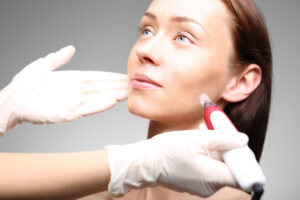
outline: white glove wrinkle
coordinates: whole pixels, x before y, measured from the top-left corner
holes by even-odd
[[[99,82],[94,82],[88,83],[83,85],[84,92],[87,94],[93,93],[97,93],[105,91],[122,90],[127,90],[128,86],[128,85],[126,82],[122,81],[97,81]]]
[[[128,76],[124,74],[116,73],[112,72],[94,71],[71,71],[74,73],[72,74],[76,80],[78,80],[82,83],[88,84],[86,83],[96,82],[117,81],[128,82]]]
[[[1,91],[0,108],[0,133],[2,134],[23,122],[28,122],[36,124],[53,123],[57,123],[73,121],[81,117],[97,113],[102,112],[112,107],[118,102],[127,99],[128,76],[123,74],[110,72],[92,71],[53,71],[70,60],[75,52],[74,46],[68,46],[56,52],[49,54],[44,58],[40,58],[28,65],[16,75],[14,77],[9,85]],[[88,89],[84,88],[86,82],[91,84]],[[85,96],[91,94],[97,94],[102,93],[93,97]]]
[[[165,133],[156,136],[148,140],[130,145],[126,145],[113,149],[107,148],[111,172],[111,179],[109,188],[109,192],[114,196],[121,196],[125,194],[133,188],[150,187],[159,185],[179,191],[186,192],[204,197],[207,197],[214,193],[223,186],[230,186],[237,187],[236,182],[226,164],[220,158],[219,151],[211,151],[208,147],[213,144],[218,144],[217,147],[223,148],[223,146],[235,148],[237,143],[245,145],[247,143],[241,138],[237,134],[233,136],[235,141],[241,141],[233,143],[227,140],[221,141],[225,138],[213,135],[218,133],[212,131],[189,130],[187,131],[181,131]]]

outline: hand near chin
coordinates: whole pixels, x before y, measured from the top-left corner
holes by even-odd
[[[106,147],[110,164],[111,176],[109,187],[110,193],[115,196],[121,196],[127,193],[130,189],[161,185],[171,189],[198,195],[204,197],[210,196],[222,187],[227,186],[238,187],[238,186],[228,167],[221,159],[218,152],[246,146],[249,138],[244,134],[237,134],[227,135],[222,132],[206,130],[188,130],[186,131],[180,131],[164,133],[156,136],[146,141],[124,146],[110,146]]]
[[[68,62],[75,52],[74,47],[68,46],[55,53],[50,54],[33,62],[27,66],[13,78],[12,82],[0,92],[0,104],[1,108],[0,115],[0,134],[23,122],[28,122],[40,124],[45,123],[52,123],[67,122],[75,120],[80,117],[102,112],[112,107],[119,101],[127,99],[127,76],[122,74],[108,72],[94,71],[53,71]]]

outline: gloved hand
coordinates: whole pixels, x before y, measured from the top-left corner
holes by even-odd
[[[179,191],[186,192],[204,197],[206,197],[212,194],[222,187],[227,186],[238,187],[235,180],[226,164],[220,158],[218,151],[222,151],[245,146],[248,141],[248,137],[244,134],[233,134],[227,135],[222,132],[206,130],[189,130],[187,131],[181,131],[164,133],[156,136],[151,139],[133,144],[127,145],[115,145],[106,147],[110,167],[111,177],[109,185],[109,191],[111,195],[118,197],[124,195],[130,190],[134,188],[151,187],[159,185]]]
[[[75,120],[80,117],[100,112],[108,109],[118,102],[127,98],[127,76],[122,74],[96,71],[53,71],[69,61],[75,52],[74,46],[68,46],[55,53],[52,53],[31,63],[15,76],[9,85],[0,92],[0,135],[17,125],[23,122],[28,122],[40,124],[43,123],[50,123],[67,122]]]

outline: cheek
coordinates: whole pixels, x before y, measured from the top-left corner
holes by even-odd
[[[171,120],[180,116],[186,118],[197,118],[201,117],[202,106],[200,104],[199,97],[202,93],[206,93],[212,100],[217,100],[225,87],[225,65],[221,60],[223,59],[217,59],[208,52],[203,51],[199,52],[184,51],[183,53],[168,51],[169,52],[164,58],[164,63],[156,69],[165,88],[159,92],[142,92],[134,91],[129,88],[128,105],[129,111],[139,116],[160,121],[167,119]],[[139,67],[139,61],[136,56],[134,46],[128,58],[128,76],[132,75]]]
[[[206,55],[205,59],[198,59],[193,62],[182,61],[182,64],[180,65],[175,69],[169,71],[170,79],[170,86],[174,94],[181,96],[182,101],[198,102],[200,97],[201,93],[205,93],[213,99],[217,99],[225,88],[226,84],[226,66],[222,63],[215,62],[207,56]]]

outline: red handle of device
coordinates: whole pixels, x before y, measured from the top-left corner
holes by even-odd
[[[236,131],[238,131],[237,129],[232,122],[228,117],[224,111],[219,107],[214,105],[210,105],[212,106],[209,106],[205,109],[204,114],[204,118],[207,128],[211,130],[215,130],[214,124],[212,120],[211,115],[216,111],[220,112],[224,114],[223,120],[227,120],[229,124],[227,124],[233,126]],[[225,126],[224,128],[226,128]]]

